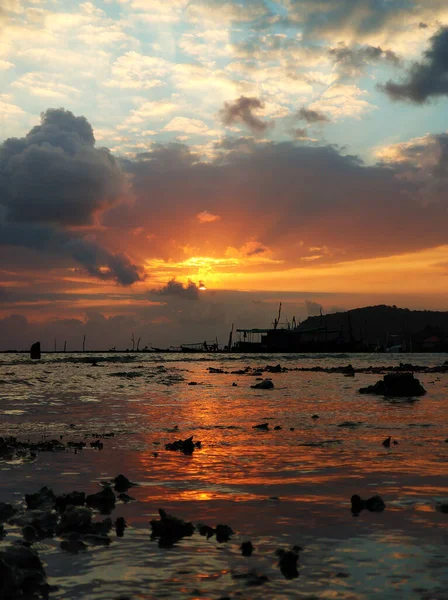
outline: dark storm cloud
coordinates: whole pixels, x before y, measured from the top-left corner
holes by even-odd
[[[0,147],[0,245],[21,247],[45,253],[47,262],[50,255],[59,261],[61,257],[80,263],[89,274],[101,279],[116,281],[122,285],[129,285],[140,280],[140,270],[125,254],[111,252],[99,243],[69,228],[76,226],[92,224],[98,213],[115,203],[124,189],[125,176],[115,159],[107,149],[97,149],[92,128],[87,120],[61,108],[48,110],[41,115],[41,123],[31,129],[25,137],[6,139]]]
[[[224,108],[219,111],[219,116],[224,125],[228,126],[237,123],[243,123],[250,128],[253,132],[260,133],[264,132],[270,124],[255,116],[252,111],[255,109],[263,108],[263,104],[260,99],[253,97],[248,97],[242,96],[231,103],[224,102]]]
[[[122,207],[107,214],[107,225],[133,228],[145,225],[152,232],[157,223],[164,233],[155,238],[153,251],[166,258],[172,255],[172,239],[180,244],[190,240],[183,224],[206,205],[209,211],[221,215],[220,223],[226,226],[225,235],[213,239],[214,252],[224,253],[229,246],[240,248],[250,239],[257,240],[272,250],[275,257],[286,261],[281,265],[310,266],[309,257],[319,254],[318,262],[328,262],[386,255],[436,246],[448,242],[448,183],[442,175],[446,162],[443,151],[434,152],[434,166],[438,187],[427,194],[427,177],[420,179],[424,169],[412,156],[411,143],[405,151],[410,154],[393,163],[365,166],[357,156],[344,155],[337,147],[286,142],[262,142],[248,138],[226,140],[216,146],[217,157],[208,163],[177,159],[179,151],[173,148],[173,160],[160,163],[147,153],[145,160],[128,162],[136,201],[132,208]],[[324,255],[311,249],[325,246],[329,249]]]
[[[424,54],[424,59],[420,62],[415,62],[409,70],[407,80],[402,83],[398,83],[390,81],[379,87],[383,91],[387,93],[392,100],[407,100],[417,104],[421,104],[433,97],[448,95],[448,27],[443,27],[435,35],[430,38],[430,47]]]
[[[173,279],[164,286],[156,290],[152,290],[151,294],[159,296],[168,296],[191,300],[198,300],[200,294],[199,289],[197,284],[190,280],[185,286],[181,283]]]
[[[368,45],[357,48],[351,48],[342,43],[337,46],[328,50],[329,54],[340,74],[345,77],[354,77],[362,74],[367,65],[380,61],[384,61],[394,65],[399,64],[400,60],[398,56],[390,50],[385,50],[378,46],[378,47]]]
[[[297,113],[298,119],[306,121],[309,124],[322,123],[326,122],[330,122],[330,120],[324,113],[314,110],[301,107]]]
[[[80,237],[74,237],[72,233],[52,226],[18,223],[2,223],[0,227],[0,245],[11,246],[19,246],[59,257],[65,256],[78,262],[90,274],[101,279],[115,281],[122,285],[130,285],[141,279],[139,267],[132,263],[128,257],[121,253],[114,254],[96,242]]]
[[[92,223],[96,213],[114,204],[119,198],[124,188],[123,176],[114,158],[107,149],[96,149],[92,127],[84,117],[76,117],[69,111],[62,109],[50,109],[41,114],[41,124],[35,127],[23,138],[9,138],[0,147],[0,202],[6,209],[6,220],[18,222],[49,223],[67,225],[84,225]]]

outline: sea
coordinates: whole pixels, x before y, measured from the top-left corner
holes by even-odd
[[[440,509],[448,500],[448,373],[416,373],[428,393],[418,398],[391,398],[359,394],[358,388],[375,383],[383,375],[361,372],[350,378],[341,373],[291,369],[351,365],[356,369],[384,366],[384,373],[403,362],[432,367],[443,365],[447,354],[253,355],[121,353],[44,353],[40,361],[32,361],[24,354],[0,354],[0,436],[14,436],[20,440],[85,441],[86,448],[38,453],[34,460],[0,460],[0,500],[24,509],[24,496],[47,486],[58,495],[76,490],[93,494],[119,474],[138,484],[127,492],[135,501],[118,503],[110,518],[124,517],[127,525],[122,538],[110,531],[110,546],[90,545],[79,554],[63,551],[58,535],[32,543],[42,561],[51,587],[50,600],[151,600],[156,599],[197,600],[239,599],[448,600],[448,514]],[[233,532],[227,542],[201,535],[197,531],[165,548],[151,535],[150,521],[159,518],[159,509],[195,525],[228,525]],[[350,499],[355,493],[365,499],[379,494],[387,506],[382,512],[352,513]],[[279,551],[289,552],[295,546],[300,548],[296,574],[285,575],[279,565]],[[165,449],[166,444],[191,437],[202,444],[190,455]],[[0,542],[0,551],[23,537],[20,526],[5,524],[6,535]],[[279,364],[289,371],[256,375],[258,369]],[[253,389],[260,379],[271,378],[274,389]],[[241,543],[251,540],[254,548],[252,556],[242,556]],[[99,438],[103,449],[89,446]],[[391,435],[390,448],[382,444]]]

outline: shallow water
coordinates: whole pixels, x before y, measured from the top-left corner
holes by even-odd
[[[68,555],[59,548],[60,538],[49,539],[34,544],[45,564],[50,584],[59,586],[50,598],[106,600],[122,597],[143,599],[296,598],[386,599],[391,598],[448,599],[448,515],[435,510],[439,502],[448,500],[447,478],[448,438],[447,408],[448,374],[417,374],[428,393],[414,402],[359,395],[358,388],[378,381],[379,375],[358,374],[352,379],[336,373],[294,372],[271,374],[275,390],[252,390],[253,376],[208,373],[209,365],[229,371],[251,366],[280,363],[286,367],[397,365],[402,362],[431,366],[443,364],[448,355],[289,355],[285,356],[135,355],[47,355],[42,361],[32,362],[24,355],[0,355],[0,435],[14,435],[21,439],[58,438],[81,440],[94,433],[115,432],[100,452],[89,447],[79,452],[41,453],[33,463],[0,463],[0,501],[23,501],[23,495],[48,484],[58,494],[76,489],[92,493],[100,490],[99,483],[122,473],[141,485],[128,491],[138,502],[118,505],[111,517],[124,516],[129,526],[122,539],[114,538],[110,548],[90,547],[87,553]],[[193,523],[229,524],[236,533],[229,542],[221,544],[196,534],[179,542],[171,549],[162,549],[150,537],[149,519],[156,518],[158,507]],[[274,550],[300,544],[299,578],[287,580],[279,570]],[[350,496],[357,493],[364,497],[380,494],[388,506],[383,513],[350,514]],[[164,450],[165,443],[193,435],[204,446],[189,456]],[[251,570],[270,579],[261,586],[248,585],[247,572]],[[251,558],[241,557],[240,543],[250,538],[256,549]],[[20,530],[8,525],[2,547],[20,536]],[[388,449],[380,443],[390,435],[400,443]],[[256,431],[252,426],[269,421],[270,431]]]

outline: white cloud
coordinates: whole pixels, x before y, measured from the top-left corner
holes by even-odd
[[[163,128],[165,131],[169,131],[182,132],[186,134],[193,134],[200,135],[215,136],[219,134],[219,132],[215,130],[210,129],[205,122],[197,119],[181,117],[175,117]]]
[[[111,71],[111,79],[105,82],[106,86],[114,87],[140,89],[148,89],[164,85],[164,79],[169,72],[171,64],[163,59],[140,54],[134,51],[129,51],[117,59],[112,66]]]

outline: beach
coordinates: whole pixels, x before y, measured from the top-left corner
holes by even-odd
[[[382,374],[367,372],[344,373],[294,369],[352,365],[356,370],[411,362],[428,368],[444,364],[446,354],[254,355],[116,353],[44,354],[41,361],[31,361],[27,355],[0,354],[0,437],[13,436],[22,441],[58,440],[67,447],[68,441],[86,443],[85,447],[38,453],[34,459],[0,460],[0,501],[24,508],[24,496],[47,486],[58,495],[78,490],[91,494],[101,491],[101,484],[122,474],[138,485],[126,492],[136,501],[117,501],[110,518],[124,517],[127,525],[122,538],[111,529],[109,546],[90,545],[75,554],[60,549],[61,535],[35,541],[32,545],[42,560],[54,600],[159,599],[279,598],[400,599],[448,600],[448,515],[439,508],[448,501],[448,426],[446,414],[448,372],[415,373],[428,393],[418,398],[391,398],[359,394],[358,389],[381,379]],[[226,542],[200,534],[198,530],[167,548],[151,537],[150,520],[157,519],[160,508],[185,521],[215,527],[222,523],[234,530]],[[387,506],[383,511],[352,513],[350,499],[355,493],[366,499],[379,494]],[[286,577],[279,567],[278,549],[288,551],[300,545],[296,576]],[[165,449],[166,444],[191,437],[202,444],[190,454]],[[22,537],[21,526],[5,523],[6,535],[0,543],[0,551]],[[249,539],[255,548],[251,557],[242,556],[241,544]],[[255,389],[251,387],[263,379],[272,379],[274,389]],[[277,363],[288,370],[277,372],[256,371]],[[398,444],[382,445],[388,436]],[[89,444],[99,441],[102,449]]]

